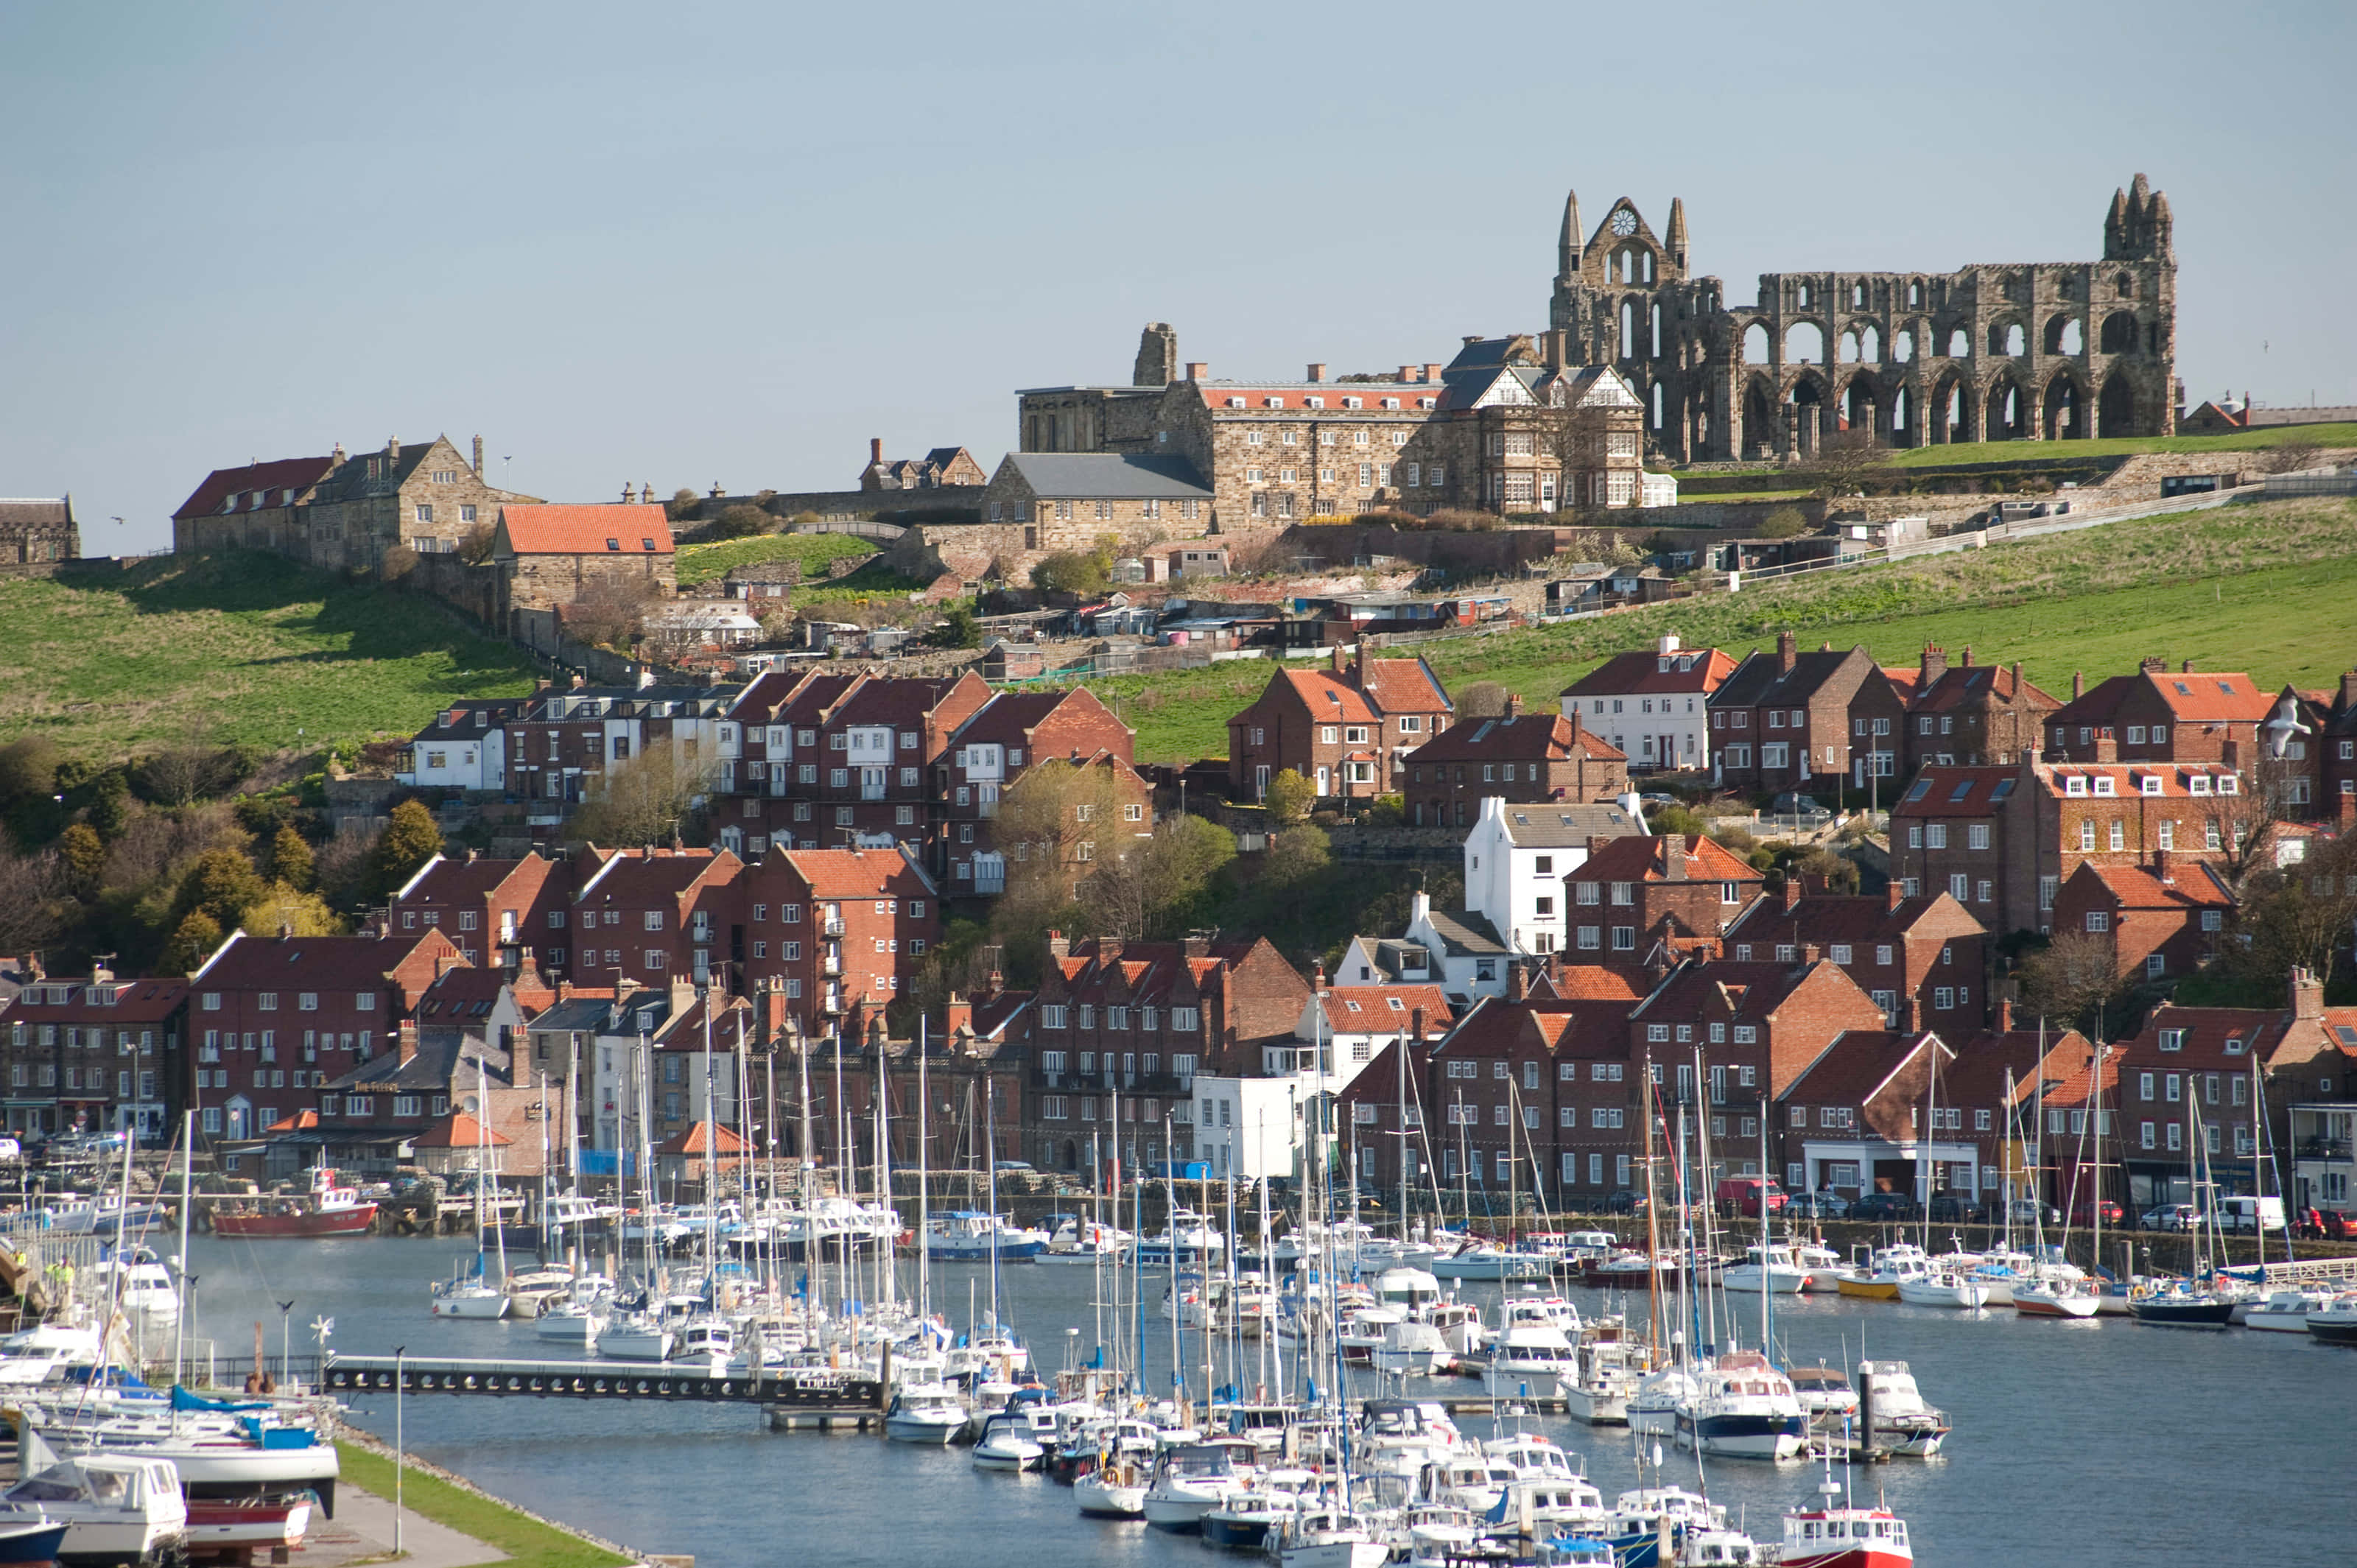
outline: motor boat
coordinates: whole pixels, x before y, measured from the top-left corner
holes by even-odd
[[[1929,1274],[1931,1266],[1928,1255],[1917,1245],[1903,1242],[1874,1250],[1866,1262],[1841,1273],[1836,1279],[1836,1291],[1842,1295],[1871,1299],[1899,1299],[1903,1282]]]
[[[1786,1374],[1813,1429],[1823,1431],[1836,1427],[1857,1412],[1859,1402],[1858,1392],[1842,1370],[1822,1365],[1789,1368]]]
[[[1390,1559],[1391,1546],[1383,1535],[1335,1508],[1299,1512],[1285,1521],[1273,1544],[1273,1554],[1282,1568],[1382,1568]]]
[[[1698,1379],[1687,1369],[1674,1362],[1645,1374],[1635,1391],[1628,1397],[1625,1406],[1625,1420],[1635,1434],[1664,1436],[1675,1434],[1679,1412],[1699,1391]]]
[[[2261,1330],[2302,1333],[2308,1331],[2310,1315],[2326,1310],[2333,1300],[2331,1293],[2313,1287],[2275,1291],[2265,1297],[2238,1308],[2244,1326]]]
[[[2319,1342],[2337,1345],[2357,1345],[2357,1291],[2338,1294],[2323,1309],[2309,1313],[2307,1319],[2308,1332]]]
[[[542,1314],[551,1303],[567,1295],[575,1286],[571,1271],[559,1265],[532,1268],[511,1273],[506,1280],[506,1291],[511,1303],[510,1315],[521,1318],[533,1318]]]
[[[1795,1264],[1807,1271],[1808,1279],[1803,1290],[1813,1294],[1832,1294],[1837,1292],[1843,1267],[1842,1256],[1832,1248],[1815,1242],[1795,1241],[1790,1245]]]
[[[1724,1270],[1720,1281],[1728,1291],[1798,1294],[1807,1288],[1811,1278],[1811,1269],[1798,1262],[1791,1246],[1781,1244],[1753,1244],[1747,1249],[1745,1260]]]
[[[1439,1402],[1379,1398],[1366,1401],[1352,1444],[1361,1467],[1368,1474],[1412,1478],[1421,1476],[1428,1466],[1442,1461],[1463,1444],[1464,1438]]]
[[[150,1249],[139,1247],[97,1264],[95,1272],[102,1296],[112,1294],[124,1311],[152,1326],[168,1326],[178,1318],[180,1305],[176,1284],[168,1269]]]
[[[1693,1448],[1705,1455],[1779,1460],[1798,1456],[1806,1444],[1808,1419],[1789,1380],[1757,1351],[1732,1351],[1721,1356],[1699,1376],[1697,1391],[1676,1414],[1674,1431],[1679,1446]]]
[[[2094,1281],[2083,1277],[2074,1280],[2042,1275],[2016,1282],[2010,1288],[2011,1304],[2020,1316],[2079,1319],[2093,1317],[2101,1306],[2101,1296]]]
[[[1513,1466],[1470,1447],[1448,1456],[1433,1466],[1426,1477],[1426,1493],[1437,1503],[1485,1514],[1497,1507],[1508,1485],[1517,1477]]]
[[[1859,1408],[1870,1415],[1871,1429],[1860,1434],[1868,1445],[1884,1448],[1897,1455],[1929,1458],[1937,1454],[1953,1427],[1946,1415],[1924,1401],[1908,1362],[1900,1360],[1868,1359],[1858,1362]]]
[[[1136,1241],[1139,1261],[1147,1263],[1200,1263],[1218,1258],[1226,1245],[1220,1230],[1200,1213],[1181,1208],[1172,1209],[1163,1230]]]
[[[254,1553],[274,1554],[301,1548],[315,1508],[308,1492],[285,1495],[198,1499],[188,1504],[187,1540],[191,1554],[252,1558]],[[5,1550],[0,1550],[0,1562],[5,1562]]]
[[[1573,1374],[1559,1381],[1569,1415],[1590,1425],[1624,1425],[1629,1423],[1629,1402],[1641,1386],[1649,1358],[1643,1347],[1626,1340],[1584,1339],[1577,1348]]]
[[[1232,1550],[1262,1551],[1281,1534],[1286,1524],[1318,1501],[1322,1477],[1318,1472],[1300,1467],[1267,1470],[1248,1486],[1237,1489],[1203,1516],[1199,1529],[1207,1545]]]
[[[1149,1527],[1179,1533],[1199,1533],[1202,1517],[1223,1502],[1231,1492],[1240,1489],[1250,1480],[1248,1466],[1254,1452],[1249,1443],[1228,1442],[1184,1444],[1167,1451],[1157,1460],[1143,1500],[1143,1514]]]
[[[595,1345],[607,1321],[607,1303],[601,1294],[577,1289],[572,1296],[549,1303],[533,1324],[535,1337],[554,1342],[589,1346]]]
[[[1551,1401],[1564,1396],[1563,1385],[1577,1377],[1576,1352],[1567,1335],[1554,1324],[1526,1320],[1504,1326],[1491,1344],[1484,1375],[1485,1391],[1494,1397],[1530,1397]]]
[[[1842,1487],[1829,1477],[1821,1487],[1826,1502],[1816,1509],[1795,1509],[1784,1515],[1782,1548],[1773,1561],[1781,1568],[1907,1568],[1914,1562],[1906,1523],[1887,1509],[1836,1506]]]
[[[164,1459],[91,1455],[59,1457],[38,1434],[27,1434],[19,1457],[26,1477],[0,1496],[0,1524],[65,1528],[51,1555],[66,1564],[163,1564],[184,1555],[188,1512],[174,1465]],[[34,1542],[22,1536],[6,1548],[21,1552]]]
[[[1385,1327],[1382,1341],[1369,1351],[1369,1363],[1379,1372],[1395,1376],[1431,1376],[1442,1370],[1453,1359],[1453,1354],[1442,1331],[1427,1322],[1413,1317],[1394,1321]]]
[[[662,1361],[668,1358],[674,1343],[674,1331],[671,1323],[656,1311],[642,1309],[614,1317],[596,1336],[596,1349],[601,1358],[645,1361]]]
[[[0,1518],[0,1563],[12,1568],[46,1568],[59,1558],[69,1525],[53,1521],[37,1512],[19,1519]]]
[[[968,1413],[954,1390],[943,1384],[905,1384],[900,1387],[885,1412],[884,1424],[887,1438],[899,1442],[935,1445],[948,1444],[965,1431],[969,1423]]]
[[[1681,1487],[1640,1487],[1620,1493],[1597,1530],[1609,1541],[1622,1568],[1674,1568],[1674,1563],[1656,1555],[1662,1543],[1726,1528],[1726,1509]]]
[[[216,1207],[210,1213],[210,1223],[216,1235],[244,1238],[335,1238],[367,1234],[373,1226],[379,1205],[361,1198],[357,1188],[344,1183],[336,1170],[322,1166],[312,1168],[307,1191],[298,1196],[267,1198],[253,1208],[227,1209]]]
[[[118,1457],[161,1460],[170,1464],[188,1499],[200,1499],[312,1490],[319,1495],[324,1510],[332,1518],[339,1466],[337,1449],[312,1427],[279,1422],[267,1403],[211,1402],[176,1389],[167,1410],[159,1401],[151,1412],[79,1404],[72,1412],[27,1403],[21,1406],[20,1430],[38,1434],[51,1454],[62,1458]]]
[[[1079,1475],[1072,1483],[1075,1499],[1082,1517],[1138,1520],[1145,1518],[1148,1475],[1144,1465],[1135,1458],[1125,1457]]]
[[[1093,1263],[1102,1259],[1124,1259],[1134,1239],[1130,1232],[1073,1215],[1049,1215],[1043,1222],[1049,1235],[1046,1247],[1035,1255],[1039,1262],[1060,1263]]]
[[[1039,1467],[1048,1449],[1034,1437],[1030,1422],[1022,1411],[1006,1410],[985,1417],[973,1452],[973,1463],[979,1468],[1020,1471]]]
[[[729,1319],[714,1312],[693,1314],[679,1323],[668,1359],[683,1368],[704,1370],[716,1374],[726,1371],[737,1352],[735,1326]]]
[[[1462,1281],[1537,1281],[1548,1279],[1560,1263],[1558,1259],[1542,1252],[1497,1246],[1489,1242],[1473,1242],[1453,1255],[1436,1257],[1428,1266],[1429,1272],[1441,1279]]]
[[[1017,1226],[1000,1216],[974,1211],[959,1211],[931,1216],[922,1241],[928,1258],[934,1262],[1021,1262],[1035,1258],[1047,1250],[1049,1237],[1039,1230]]]

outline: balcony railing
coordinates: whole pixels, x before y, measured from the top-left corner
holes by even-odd
[[[827,952],[821,961],[822,972],[830,975],[839,975],[842,972],[842,961],[840,955],[834,952]]]
[[[2345,1138],[2312,1138],[2299,1141],[2296,1153],[2298,1158],[2348,1160],[2352,1157],[2352,1140]]]
[[[840,938],[845,935],[846,928],[845,922],[839,918],[832,918],[822,923],[822,935],[832,938]]]

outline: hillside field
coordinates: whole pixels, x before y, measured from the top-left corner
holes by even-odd
[[[103,761],[187,742],[309,751],[383,733],[407,736],[454,701],[530,692],[533,667],[519,650],[474,633],[433,599],[344,581],[264,553],[241,553],[215,557],[160,558],[134,564],[123,574],[68,571],[54,580],[0,580],[0,740],[44,732],[69,756]]]
[[[1945,648],[1953,662],[1968,644],[1978,662],[2022,662],[2030,680],[2066,701],[2074,669],[2093,679],[2130,671],[2147,655],[2249,671],[2261,686],[2327,686],[2357,662],[2357,502],[2284,500],[2147,520],[1863,572],[1842,572],[1609,615],[1572,625],[1426,643],[1419,649],[1452,692],[1474,681],[1497,681],[1535,707],[1553,707],[1559,690],[1605,657],[1674,632],[1689,647],[1719,646],[1738,656],[1792,628],[1805,646],[1866,644],[1882,664],[1914,664],[1927,641]],[[1267,684],[1271,665],[1244,660],[1200,669],[1096,683],[1138,733],[1138,759],[1168,762],[1226,753],[1225,720]]]

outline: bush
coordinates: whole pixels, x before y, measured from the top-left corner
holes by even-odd
[[[1041,591],[1069,593],[1086,597],[1104,592],[1111,585],[1112,556],[1102,550],[1097,553],[1063,552],[1049,555],[1032,567],[1031,585]]]
[[[755,536],[768,532],[774,521],[770,513],[757,506],[741,503],[725,508],[713,521],[707,532],[712,540],[725,540]]]
[[[1807,524],[1803,513],[1796,507],[1787,505],[1774,508],[1753,532],[1755,538],[1773,540],[1793,537],[1807,532]]]
[[[1318,798],[1314,784],[1297,770],[1285,769],[1271,778],[1264,802],[1276,823],[1286,826],[1305,822]]]
[[[57,746],[46,736],[29,736],[0,747],[0,804],[26,798],[50,794],[55,790],[60,760]]]
[[[482,564],[491,557],[494,541],[494,531],[489,523],[479,523],[459,540],[456,552],[463,562],[469,564]]]
[[[979,647],[980,636],[976,618],[971,607],[963,602],[954,602],[946,608],[942,622],[931,629],[923,639],[931,646],[951,649],[968,649]]]

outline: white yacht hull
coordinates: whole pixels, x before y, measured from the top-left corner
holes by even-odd
[[[438,1317],[480,1319],[494,1319],[505,1316],[510,1309],[510,1298],[503,1293],[485,1287],[479,1290],[470,1289],[450,1292],[436,1297],[433,1304],[433,1315]]]
[[[1146,1487],[1107,1482],[1092,1474],[1079,1477],[1072,1485],[1079,1511],[1085,1517],[1128,1520],[1143,1520],[1146,1512]]]
[[[1623,1391],[1590,1389],[1573,1382],[1562,1386],[1567,1412],[1573,1418],[1592,1425],[1629,1425],[1631,1422],[1627,1394]]]
[[[597,1350],[602,1357],[628,1360],[661,1361],[668,1356],[673,1342],[672,1331],[634,1326],[610,1326],[598,1337]]]
[[[967,1422],[962,1417],[952,1419],[947,1415],[887,1415],[885,1422],[886,1436],[892,1441],[926,1445],[947,1445],[966,1429]]]
[[[1899,1285],[1900,1300],[1910,1305],[1963,1310],[1976,1310],[1989,1304],[1991,1286],[1976,1282],[1961,1281],[1904,1280]]]
[[[1772,1294],[1801,1294],[1808,1286],[1812,1276],[1808,1270],[1777,1265],[1763,1268],[1757,1265],[1745,1264],[1728,1268],[1723,1273],[1721,1283],[1726,1290],[1758,1294],[1764,1288]]]

